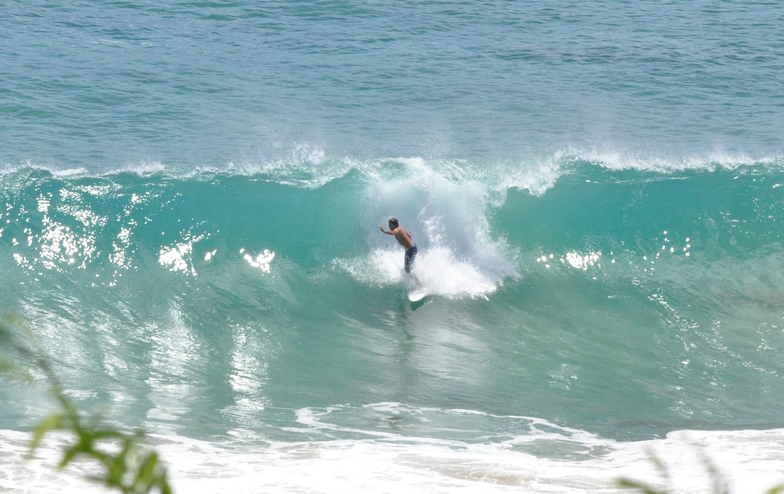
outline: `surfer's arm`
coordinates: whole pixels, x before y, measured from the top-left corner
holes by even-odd
[[[388,235],[395,235],[398,229],[386,231],[383,227],[384,226],[379,225],[379,229],[384,233]]]

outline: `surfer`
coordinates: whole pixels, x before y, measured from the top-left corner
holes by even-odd
[[[400,227],[397,218],[391,218],[388,222],[389,230],[385,230],[383,226],[379,225],[380,230],[384,233],[390,235],[394,235],[399,244],[405,248],[404,266],[405,272],[411,274],[415,281],[418,281],[415,275],[411,271],[413,268],[414,259],[417,253],[417,247],[410,235],[404,228]]]

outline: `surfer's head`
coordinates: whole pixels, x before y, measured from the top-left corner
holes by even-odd
[[[390,229],[394,229],[398,227],[398,220],[395,218],[391,218],[388,222],[389,227]]]

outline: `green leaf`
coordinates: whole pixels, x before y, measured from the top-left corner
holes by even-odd
[[[138,492],[149,492],[155,482],[156,473],[158,461],[156,452],[152,452],[147,455],[140,464],[133,484]]]
[[[62,429],[63,420],[63,414],[56,413],[49,416],[36,426],[33,432],[33,437],[30,448],[32,453],[39,445],[45,434],[52,430]]]
[[[173,494],[172,490],[168,483],[165,472],[161,478],[159,482],[159,483],[161,490],[161,494]]]
[[[96,430],[92,430],[91,435],[95,440],[114,439],[118,439],[124,441],[128,441],[129,439],[127,436],[119,431],[110,429],[100,429]]]
[[[626,488],[636,489],[640,491],[645,494],[667,494],[666,491],[660,491],[647,485],[640,482],[625,478],[622,478],[616,481],[619,487]]]
[[[76,444],[67,449],[66,450],[64,455],[57,467],[60,470],[64,469],[67,465],[74,457],[80,453],[86,453],[85,448],[80,444]]]
[[[130,434],[102,423],[107,413],[100,412],[88,417],[67,396],[45,352],[36,339],[35,335],[23,319],[13,316],[0,317],[0,373],[8,379],[15,378],[30,383],[35,382],[34,374],[29,369],[35,368],[44,375],[51,395],[55,398],[60,411],[48,416],[33,429],[30,450],[30,455],[40,446],[46,434],[53,430],[62,430],[74,434],[63,449],[63,456],[57,468],[61,470],[71,463],[78,456],[87,458],[101,466],[100,473],[87,478],[99,480],[104,486],[118,490],[126,494],[148,493],[152,490],[165,494],[173,493],[166,478],[166,470],[155,451],[145,451],[141,445],[145,432],[138,430]],[[105,451],[99,448],[102,444],[112,445]]]

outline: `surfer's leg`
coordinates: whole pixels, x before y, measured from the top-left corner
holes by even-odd
[[[410,273],[412,269],[415,257],[417,253],[417,248],[415,244],[413,247],[405,251],[404,264],[405,272]]]
[[[417,253],[417,248],[415,245],[413,248],[407,249],[405,253],[404,264],[405,271],[411,275],[417,286],[421,286],[421,285],[417,277],[413,272],[413,267],[414,259]]]

